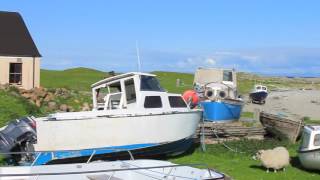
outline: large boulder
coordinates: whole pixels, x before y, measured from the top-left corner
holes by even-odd
[[[68,106],[65,104],[61,104],[59,108],[61,111],[67,112],[68,110]]]
[[[82,111],[90,111],[90,107],[88,103],[86,102],[84,103],[83,103],[82,107]]]
[[[53,101],[49,101],[51,102],[48,102],[48,109],[51,110],[51,111],[56,110],[57,107],[57,103]]]

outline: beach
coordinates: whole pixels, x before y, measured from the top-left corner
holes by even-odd
[[[272,91],[270,91],[265,104],[260,105],[249,102],[249,97],[247,96],[244,97],[246,103],[243,110],[245,112],[254,112],[256,108],[261,110],[259,111],[264,111],[269,113],[295,118],[301,118],[308,117],[313,120],[320,120],[320,90],[314,90],[293,89]]]

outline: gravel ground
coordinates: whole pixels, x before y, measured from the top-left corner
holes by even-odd
[[[287,90],[285,91],[277,91],[269,92],[269,96],[267,97],[266,104],[262,105],[255,104],[249,103],[249,97],[245,97],[246,104],[243,110],[244,111],[254,112],[255,107],[259,109],[270,113],[292,117],[296,118],[309,117],[314,120],[320,120],[320,90]]]

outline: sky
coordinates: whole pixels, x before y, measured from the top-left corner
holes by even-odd
[[[106,71],[114,70],[118,72],[137,71],[137,58],[136,41],[138,44],[142,71],[148,72],[158,70],[169,71],[194,72],[197,67],[235,68],[239,71],[252,72],[262,74],[277,75],[320,76],[320,1],[302,0],[202,0],[198,1],[168,0],[155,1],[147,0],[124,1],[120,0],[53,0],[49,1],[37,0],[0,0],[0,11],[18,11],[23,17],[42,56],[41,68],[61,70],[76,67],[86,67]]]

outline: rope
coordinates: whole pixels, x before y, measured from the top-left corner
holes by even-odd
[[[236,149],[234,149],[230,147],[222,141],[221,140],[222,145],[226,148],[233,152],[238,153],[244,153],[246,152],[239,151]],[[220,138],[215,131],[214,129],[213,131],[214,135],[215,135],[219,142],[220,142]]]

